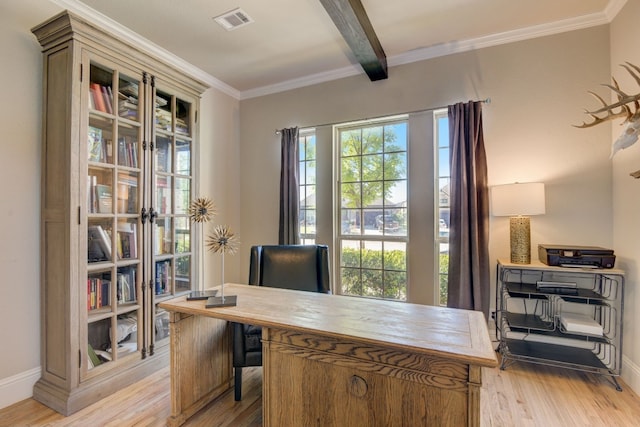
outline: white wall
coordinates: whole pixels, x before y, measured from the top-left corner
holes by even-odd
[[[475,99],[491,98],[491,103],[484,106],[484,127],[490,185],[513,182],[542,181],[547,184],[547,214],[532,219],[532,244],[535,250],[538,243],[581,244],[612,246],[611,167],[608,157],[609,124],[588,131],[571,127],[583,120],[582,110],[593,100],[585,92],[609,78],[609,38],[607,25],[594,28],[479,50],[391,68],[388,80],[371,82],[363,75],[243,101],[240,107],[242,176],[241,194],[244,253],[251,244],[277,242],[279,160],[279,143],[273,129],[298,125],[303,126],[338,122],[417,110]],[[492,218],[490,251],[492,259],[509,256],[508,218]],[[248,269],[247,261],[243,260],[242,269]]]
[[[0,407],[31,395],[31,386],[39,377],[40,355],[40,335],[39,250],[40,197],[42,65],[40,47],[34,36],[30,32],[30,28],[56,13],[60,10],[41,0],[11,0],[0,5],[0,54],[3,59],[0,71],[1,92],[4,102],[0,103],[0,129],[2,129],[0,167],[0,269],[3,273],[0,288],[0,340],[2,348],[0,352]]]
[[[40,296],[39,285],[40,205],[42,62],[41,48],[29,30],[62,10],[47,0],[3,0],[0,6],[0,54],[3,59],[0,71],[0,84],[4,102],[0,103],[0,127],[2,131],[0,165],[0,269],[3,273],[0,289],[0,408],[31,396],[33,384],[40,376]],[[239,160],[238,141],[239,101],[214,89],[209,89],[202,97],[200,114],[201,150],[195,160],[201,172],[200,194],[214,198],[220,213],[215,219],[216,223],[224,222],[235,229],[239,229]],[[220,280],[220,259],[207,253],[205,272],[209,283],[216,286]],[[227,280],[237,281],[237,259],[226,257]]]
[[[616,154],[613,160],[613,234],[618,266],[626,271],[625,305],[623,355],[623,378],[640,394],[640,319],[640,293],[637,288],[640,280],[640,181],[629,176],[629,173],[640,170],[640,142]],[[611,72],[616,78],[621,88],[630,94],[640,94],[640,87],[619,64],[627,62],[640,66],[640,51],[637,44],[640,39],[640,28],[637,24],[640,17],[640,1],[628,1],[611,25]],[[619,125],[619,119],[612,128],[612,140],[617,139],[622,129]],[[604,91],[599,91],[603,96],[608,94]]]

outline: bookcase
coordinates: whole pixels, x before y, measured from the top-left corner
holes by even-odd
[[[41,220],[41,377],[34,387],[34,398],[66,416],[168,364],[168,313],[158,308],[159,302],[196,288],[197,235],[192,232],[188,209],[197,184],[193,160],[197,154],[199,97],[207,86],[69,12],[64,12],[31,29],[43,48],[43,124]]]
[[[597,269],[570,267],[555,267],[536,262],[529,264],[516,264],[498,259],[497,271],[496,318],[496,330],[501,358],[500,368],[504,369],[512,363],[518,361],[542,364],[606,375],[610,377],[617,390],[622,390],[616,379],[620,374],[622,359],[622,336],[624,300],[624,272],[618,269]]]

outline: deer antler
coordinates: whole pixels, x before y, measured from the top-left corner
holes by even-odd
[[[602,85],[607,87],[617,94],[618,101],[608,105],[603,98],[591,91],[588,92],[598,100],[604,107],[591,111],[585,110],[585,113],[591,116],[594,120],[590,123],[584,122],[580,125],[574,125],[575,127],[582,128],[591,127],[604,122],[620,117],[625,117],[624,123],[638,120],[640,117],[640,93],[634,95],[630,95],[621,90],[616,80],[612,76],[613,85],[607,84]],[[640,84],[640,68],[628,62],[621,65],[634,79],[639,86]],[[606,116],[602,117],[598,115],[606,112]],[[632,111],[629,104],[633,104],[634,110]],[[613,111],[617,108],[620,108],[620,111]]]

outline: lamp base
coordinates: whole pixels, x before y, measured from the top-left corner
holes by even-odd
[[[231,296],[210,297],[207,301],[205,307],[208,308],[222,307],[231,306],[237,306],[237,295],[229,295]]]
[[[530,264],[531,260],[530,229],[530,218],[526,216],[510,217],[510,238],[511,262],[517,264]]]

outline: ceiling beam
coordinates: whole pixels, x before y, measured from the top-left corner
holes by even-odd
[[[362,4],[360,0],[319,0],[322,4],[359,62],[369,77],[371,81],[386,79],[388,77],[386,56]]]

